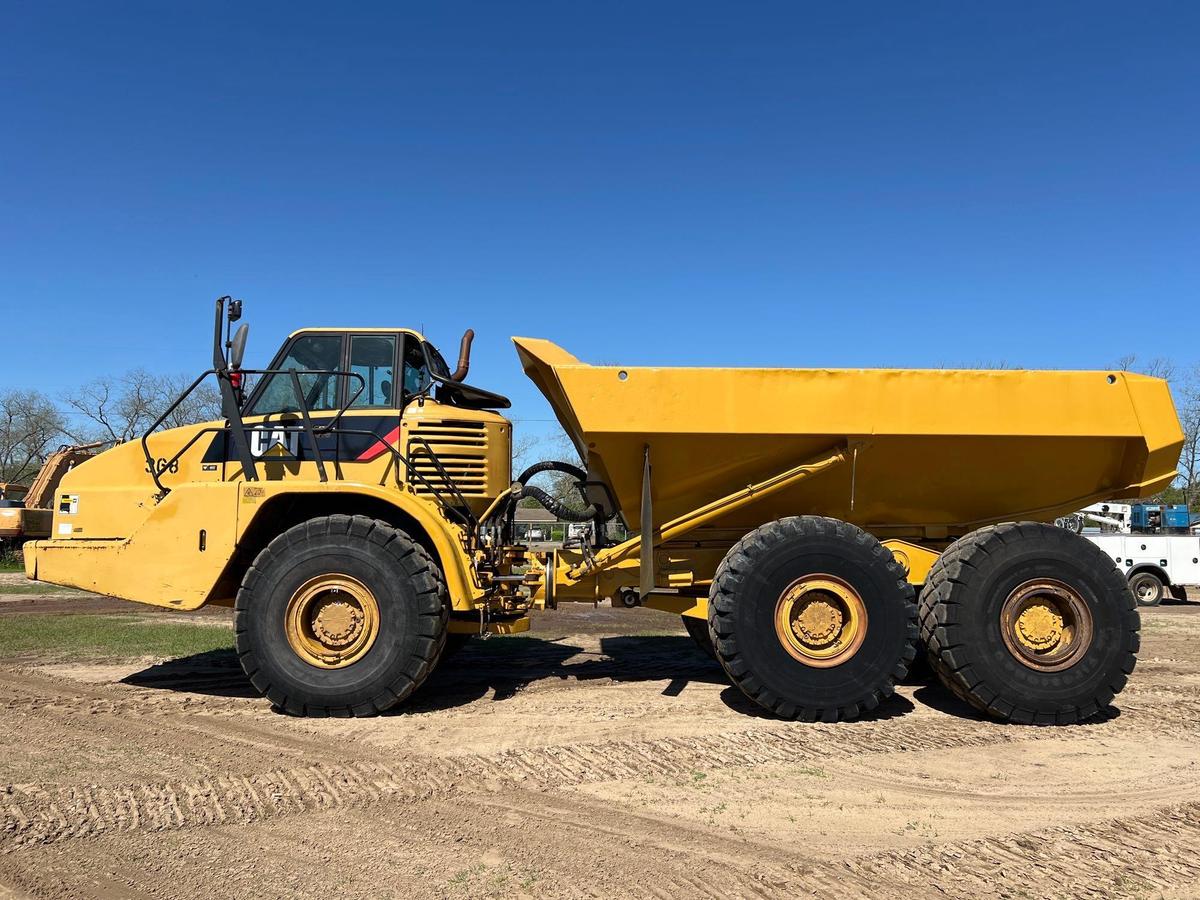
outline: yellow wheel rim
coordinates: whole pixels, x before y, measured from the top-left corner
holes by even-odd
[[[854,656],[865,638],[867,629],[867,612],[862,599],[854,588],[840,578],[823,574],[814,574],[799,579],[788,587],[779,598],[775,615],[775,628],[781,644],[792,657],[806,665],[818,668],[827,668],[839,665]]]
[[[380,618],[379,606],[372,592],[358,580],[344,574],[324,574],[311,579],[297,589],[288,602],[285,614],[285,628],[288,641],[294,652],[307,663],[319,668],[334,669],[346,667],[361,659],[370,649],[378,635]]]
[[[1018,661],[1032,669],[1049,672],[1067,669],[1077,663],[1086,653],[1091,644],[1094,626],[1091,611],[1078,592],[1065,583],[1052,579],[1035,579],[1023,583],[1011,592],[1001,610],[1001,633],[1007,649]]]

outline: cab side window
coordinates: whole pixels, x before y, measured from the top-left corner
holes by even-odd
[[[300,411],[288,369],[296,369],[305,401],[311,411],[338,410],[338,377],[327,373],[339,370],[341,366],[342,339],[340,335],[317,335],[300,336],[292,344],[285,357],[272,367],[283,371],[278,374],[266,376],[267,382],[250,409],[246,411],[246,415],[267,415]]]
[[[410,338],[405,340],[405,347],[403,365],[403,384],[405,399],[423,390],[428,386],[430,379],[430,373],[423,348],[417,340]]]
[[[392,335],[363,335],[350,337],[350,360],[349,371],[361,377],[362,381],[352,377],[347,379],[348,396],[353,398],[351,408],[395,407],[395,383],[396,337]]]

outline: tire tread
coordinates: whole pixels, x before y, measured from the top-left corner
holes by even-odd
[[[915,655],[918,630],[917,609],[912,588],[892,554],[870,535],[853,525],[838,519],[818,516],[793,516],[769,522],[750,532],[731,548],[717,569],[710,593],[709,627],[717,657],[735,685],[754,701],[781,718],[829,722],[856,718],[863,710],[872,710],[894,693],[895,682],[904,678]],[[871,547],[873,558],[890,568],[905,606],[906,635],[901,658],[897,665],[877,683],[853,700],[835,707],[807,707],[777,696],[754,677],[739,648],[733,625],[735,598],[754,568],[754,562],[771,552],[771,547],[790,539],[803,539],[808,537],[835,538]]]
[[[435,666],[445,646],[449,606],[448,593],[442,571],[426,548],[403,531],[380,520],[360,515],[337,514],[308,520],[293,526],[274,538],[256,557],[244,575],[235,600],[234,628],[236,649],[243,668],[254,687],[281,711],[293,716],[371,716],[387,710],[407,699]],[[409,580],[417,599],[418,631],[425,640],[414,641],[414,652],[398,666],[390,683],[381,684],[373,696],[354,706],[304,703],[290,697],[268,679],[258,660],[259,649],[251,645],[249,620],[255,613],[255,597],[265,586],[263,572],[270,565],[301,549],[308,541],[340,535],[370,543],[385,551],[396,568],[396,578]]]

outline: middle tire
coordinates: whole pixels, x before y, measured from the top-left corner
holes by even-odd
[[[804,516],[775,520],[752,531],[730,550],[718,569],[710,592],[709,619],[717,657],[735,685],[758,704],[781,717],[830,722],[857,717],[890,696],[915,654],[917,624],[914,591],[897,561],[875,538],[851,524],[831,518]]]

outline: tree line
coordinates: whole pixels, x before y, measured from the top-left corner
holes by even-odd
[[[57,397],[32,389],[8,388],[0,391],[0,482],[29,484],[48,455],[64,444],[84,444],[102,441],[116,444],[141,437],[191,382],[187,376],[155,374],[139,368],[120,375],[97,378]],[[163,427],[175,427],[220,419],[220,395],[214,384],[201,384],[166,420]]]

